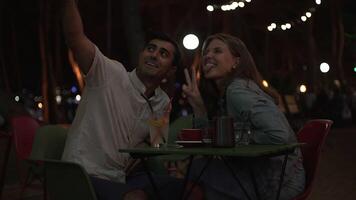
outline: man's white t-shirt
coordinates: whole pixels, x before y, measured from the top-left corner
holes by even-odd
[[[143,142],[149,135],[149,129],[147,121],[152,112],[147,101],[141,96],[145,91],[145,86],[136,75],[136,71],[128,72],[121,63],[106,57],[96,48],[93,63],[86,77],[86,85],[74,120],[69,131],[62,159],[66,161],[76,162],[83,166],[90,175],[96,177],[119,182],[125,182],[125,174],[124,170],[130,158],[128,154],[117,152],[121,148],[133,147]],[[169,103],[169,97],[163,90],[157,88],[154,95],[149,100],[154,112],[163,112]]]

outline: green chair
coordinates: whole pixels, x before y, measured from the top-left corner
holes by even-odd
[[[26,184],[32,183],[35,179],[39,180],[43,183],[44,189],[43,187],[44,193],[44,199],[46,199],[46,187],[43,179],[44,177],[44,168],[42,160],[49,159],[56,160],[60,160],[63,152],[67,134],[67,129],[62,127],[58,125],[45,125],[36,129],[36,131],[33,142],[30,156],[26,159],[28,166],[28,175],[26,180]]]
[[[34,140],[30,157],[31,160],[40,160],[47,159],[60,160],[63,152],[66,139],[68,130],[59,125],[46,125],[37,129]]]
[[[78,164],[70,162],[61,161],[53,160],[44,160],[45,172],[46,184],[49,200],[97,200],[94,189],[92,185],[89,177],[84,168]]]
[[[27,161],[29,165],[29,175],[27,179],[28,182],[32,182],[34,178],[35,179],[42,179],[43,175],[43,167],[41,161],[45,159],[60,160],[63,152],[66,138],[67,134],[67,129],[62,127],[58,125],[45,125],[37,128],[32,146],[32,150],[30,155]]]

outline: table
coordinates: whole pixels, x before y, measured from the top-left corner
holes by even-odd
[[[208,156],[210,158],[202,170],[198,178],[199,179],[208,165],[210,160],[217,156],[223,159],[223,160],[235,179],[241,187],[248,199],[251,199],[230,166],[226,157],[231,157],[251,159],[257,159],[261,158],[279,156],[284,155],[284,161],[282,167],[280,178],[279,187],[277,194],[276,199],[279,199],[281,186],[283,181],[288,155],[294,151],[294,149],[300,146],[304,143],[292,143],[294,144],[276,145],[259,145],[255,144],[238,146],[230,148],[212,147],[203,147],[185,148],[187,147],[179,148],[174,146],[164,146],[159,148],[149,147],[128,148],[118,150],[123,153],[129,153],[133,158],[137,158],[142,160],[145,165],[145,158],[153,156],[166,155],[184,155],[189,156],[189,162],[185,178],[181,196],[183,200],[185,196],[188,197],[190,193],[193,190],[194,186],[193,184],[188,191],[185,195],[185,187],[187,183],[189,175],[189,172],[194,156]],[[159,193],[151,174],[146,166],[146,171],[155,191],[159,199]],[[254,187],[255,189],[256,195],[260,200],[260,195],[259,195],[256,182],[253,173],[251,173],[252,178]]]

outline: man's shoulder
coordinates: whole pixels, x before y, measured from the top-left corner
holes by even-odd
[[[95,46],[95,55],[93,63],[93,65],[102,65],[110,67],[115,70],[120,70],[120,72],[127,72],[126,68],[125,67],[122,63],[115,59],[110,58],[103,54],[97,46]]]

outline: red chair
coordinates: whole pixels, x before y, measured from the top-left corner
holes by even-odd
[[[24,160],[28,159],[30,155],[32,150],[32,146],[37,128],[40,127],[39,123],[33,118],[29,116],[18,116],[11,118],[10,122],[11,124],[13,140],[14,142],[16,154],[19,159]]]
[[[298,142],[303,143],[307,143],[301,147],[303,158],[303,164],[305,169],[306,175],[306,183],[304,192],[293,199],[295,200],[303,200],[307,198],[310,194],[312,189],[315,178],[316,171],[317,171],[320,158],[321,150],[325,142],[326,136],[328,135],[330,128],[334,121],[323,119],[317,119],[315,120],[311,120],[306,123],[299,131],[297,135]]]
[[[18,163],[18,169],[22,180],[24,176],[22,171],[19,166],[19,161],[23,160],[27,161],[31,154],[32,148],[33,143],[36,131],[40,126],[38,122],[33,118],[29,116],[22,115],[20,116],[15,116],[10,119],[11,131],[14,145],[17,159]],[[34,171],[34,167],[30,164],[30,165],[25,176],[23,183],[22,193],[27,186],[30,185],[33,180],[33,176],[36,175]]]

